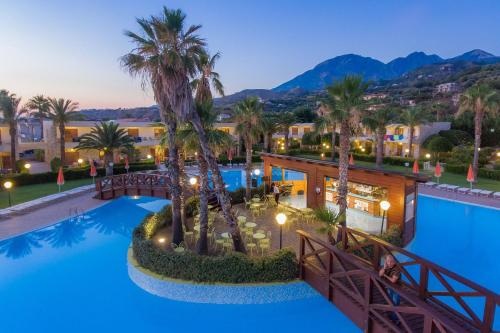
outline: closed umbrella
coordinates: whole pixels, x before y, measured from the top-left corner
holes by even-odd
[[[91,161],[90,162],[90,175],[93,179],[93,183],[95,183],[95,176],[97,175],[97,171],[93,160]]]
[[[438,161],[435,168],[435,172],[434,174],[437,179],[438,184],[439,184],[439,180],[442,174],[441,167],[439,161]]]
[[[160,160],[160,157],[157,155],[155,155],[155,163],[158,167],[161,163]]]
[[[470,163],[467,175],[467,180],[470,184],[470,188],[472,189],[472,184],[475,180],[473,171],[472,166]]]
[[[418,162],[419,161],[415,160],[413,166],[413,172],[414,174],[418,174],[419,172],[419,167]]]
[[[232,149],[229,149],[228,152],[228,159],[231,163],[232,165],[233,154]]]
[[[129,164],[128,155],[125,155],[125,167],[127,174],[129,169]]]
[[[59,169],[57,180],[57,184],[59,188],[59,193],[61,189],[61,186],[65,184],[63,170],[62,165]]]
[[[349,161],[349,165],[354,165],[355,164],[354,161],[352,153],[350,155]]]

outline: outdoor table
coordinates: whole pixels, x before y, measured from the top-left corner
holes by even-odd
[[[200,230],[200,225],[198,224],[193,227],[194,230],[199,232]]]
[[[260,202],[260,198],[252,198],[251,200],[253,201],[251,202],[258,203]]]
[[[225,232],[221,234],[221,237],[224,238],[229,239],[230,237],[230,236],[229,232]]]
[[[249,228],[253,228],[257,226],[257,224],[253,222],[247,222],[246,224],[245,222],[245,227]]]
[[[245,221],[246,223],[246,218],[247,220],[246,216],[243,216],[241,215],[237,217],[237,220],[240,221]]]
[[[257,239],[261,240],[259,239],[263,239],[267,236],[265,234],[261,233],[255,233],[254,235],[253,233],[253,238]]]

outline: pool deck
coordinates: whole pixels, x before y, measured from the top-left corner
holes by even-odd
[[[49,226],[57,222],[70,217],[71,213],[70,211],[76,209],[86,211],[103,205],[107,202],[95,199],[94,198],[95,192],[87,192],[63,201],[58,201],[42,208],[37,209],[24,215],[14,216],[8,218],[0,221],[0,240],[6,239],[15,236],[38,229]]]
[[[419,184],[418,193],[420,194],[434,197],[447,200],[460,202],[489,208],[493,208],[500,209],[500,200],[495,198],[489,197],[466,194],[455,192],[447,191],[440,189],[427,187]]]

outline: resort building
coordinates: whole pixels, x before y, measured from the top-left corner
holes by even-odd
[[[427,181],[427,177],[419,177],[398,172],[383,171],[350,165],[349,170],[347,222],[349,227],[359,229],[374,234],[379,234],[381,230],[385,230],[395,225],[403,231],[406,240],[410,240],[413,236],[414,230],[417,189],[417,183]],[[272,183],[280,185],[281,191],[280,202],[285,202],[296,208],[306,208],[326,207],[338,210],[336,203],[339,172],[338,165],[332,162],[308,159],[283,155],[262,153],[261,156],[264,162],[264,180],[268,186]],[[382,200],[389,202],[390,208],[384,213],[381,204]]]
[[[436,86],[436,93],[449,93],[454,92],[458,90],[458,84],[454,82],[450,82],[446,83],[440,84]]]

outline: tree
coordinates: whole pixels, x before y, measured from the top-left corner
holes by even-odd
[[[195,100],[199,103],[203,103],[208,102],[212,100],[211,85],[214,89],[219,95],[224,96],[224,88],[222,83],[220,80],[220,75],[216,72],[213,71],[216,61],[218,61],[220,57],[220,53],[216,53],[215,55],[211,57],[206,53],[200,55],[198,63],[199,77],[192,81],[191,84],[195,92]]]
[[[56,99],[54,98],[49,98],[50,108],[50,116],[53,121],[55,126],[59,127],[60,137],[60,155],[61,161],[64,166],[65,163],[65,127],[68,122],[74,118],[75,112],[78,107],[78,103],[63,99],[63,98]]]
[[[25,107],[21,107],[21,97],[18,98],[14,93],[10,93],[6,90],[0,90],[0,110],[3,114],[4,121],[8,123],[9,127],[10,143],[10,153],[11,167],[14,173],[18,172],[16,164],[16,145],[18,136],[17,130],[18,122],[21,116],[27,113],[27,109]]]
[[[251,184],[252,162],[252,148],[254,141],[259,137],[262,115],[262,106],[257,97],[248,97],[236,105],[234,115],[234,120],[236,124],[235,130],[243,139],[246,151],[246,196],[247,200],[251,200]]]
[[[339,215],[345,215],[347,207],[348,177],[350,138],[351,132],[355,130],[359,126],[364,109],[365,103],[363,96],[368,86],[360,76],[346,76],[342,81],[336,82],[327,88],[327,98],[324,104],[333,115],[340,123],[339,171],[339,182],[338,195]],[[343,219],[342,226],[345,226],[345,219]]]
[[[208,198],[209,190],[208,165],[201,151],[198,135],[191,124],[187,124],[178,131],[178,139],[186,151],[197,152],[199,164],[199,170],[200,182],[199,186],[200,204],[200,238],[197,247],[197,252],[202,255],[208,254],[208,242],[207,238],[208,224]],[[210,146],[213,150],[219,153],[229,148],[233,145],[233,139],[230,134],[215,128],[214,125],[216,118],[216,114],[212,112],[212,106],[211,101],[203,104],[197,104],[197,110],[203,123]]]
[[[290,127],[294,124],[296,123],[296,119],[293,113],[289,112],[285,112],[279,116],[278,123],[279,128],[282,133],[284,134],[285,148],[285,152],[288,152],[289,146],[289,135]]]
[[[370,113],[365,117],[363,117],[362,123],[371,130],[375,132],[376,136],[376,168],[381,168],[382,167],[384,152],[384,136],[386,133],[386,126],[394,119],[395,115],[394,109],[390,107],[386,107],[377,109]]]
[[[271,152],[272,140],[272,138],[273,134],[277,132],[279,127],[278,126],[278,121],[275,115],[272,115],[266,114],[262,117],[261,122],[261,131],[263,135],[264,139],[264,150],[269,153]]]
[[[330,209],[324,207],[318,208],[314,210],[315,216],[318,221],[322,223],[322,226],[317,229],[317,233],[326,234],[329,242],[333,245],[335,243],[334,234],[337,228],[337,225],[345,225],[345,214],[341,214]]]
[[[154,72],[155,78],[160,80],[161,95],[169,105],[179,121],[184,122],[189,121],[198,134],[203,154],[212,172],[212,179],[224,217],[229,225],[234,247],[236,251],[246,252],[232,207],[229,194],[226,189],[214,154],[210,147],[200,118],[195,109],[191,86],[189,80],[197,74],[199,58],[206,53],[204,40],[196,34],[202,26],[195,25],[185,28],[185,21],[186,15],[180,10],[171,10],[164,6],[163,12],[159,15],[143,21],[146,33],[159,41],[160,49],[155,59],[157,66]],[[138,36],[141,43],[144,38]]]
[[[477,179],[477,174],[479,166],[479,149],[481,145],[482,124],[486,113],[497,117],[500,103],[500,94],[488,84],[481,83],[471,87],[463,93],[460,99],[460,106],[457,115],[458,116],[467,111],[474,113],[474,146],[473,165],[474,179]]]
[[[401,121],[404,125],[408,126],[409,130],[408,141],[409,157],[413,157],[413,143],[415,127],[421,125],[425,124],[429,121],[430,117],[429,112],[425,109],[419,106],[411,107],[404,110],[400,116]]]
[[[439,153],[444,152],[448,152],[452,150],[454,146],[453,145],[450,141],[450,140],[444,137],[437,135],[436,136],[432,138],[429,142],[427,146],[429,150],[430,151],[434,154],[436,154],[439,160]]]
[[[43,121],[45,118],[49,118],[49,113],[50,103],[49,99],[42,95],[38,95],[31,98],[26,105],[31,111],[35,111],[31,114],[34,118],[39,120],[41,131],[41,138],[43,138]]]
[[[326,131],[331,130],[332,134],[331,141],[331,160],[334,161],[335,159],[335,155],[336,135],[337,119],[335,118],[336,114],[335,112],[329,112],[329,108],[325,104],[321,104],[320,108],[320,112],[321,116],[317,118],[314,124],[314,131],[316,135],[320,136]],[[321,139],[320,142],[321,145]]]
[[[316,113],[312,111],[309,107],[301,106],[299,106],[292,111],[295,117],[297,122],[303,123],[307,123],[314,122],[318,117]]]
[[[80,141],[76,148],[78,150],[96,150],[104,152],[104,159],[106,167],[106,175],[108,176],[113,174],[113,168],[109,164],[113,162],[113,156],[116,151],[122,149],[131,149],[133,146],[134,140],[130,137],[125,129],[119,127],[119,123],[107,122],[100,122],[88,133],[81,136]]]

